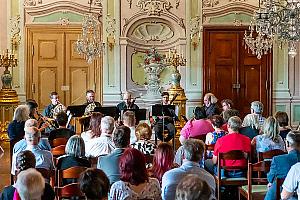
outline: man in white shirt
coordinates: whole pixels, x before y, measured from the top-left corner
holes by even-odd
[[[135,125],[136,121],[135,114],[133,111],[126,111],[123,115],[123,124],[128,127],[129,127],[131,131],[130,136],[130,144],[134,144],[138,139],[136,134],[135,131]]]
[[[288,173],[282,186],[281,199],[284,200],[289,199],[289,200],[293,199],[297,199],[293,197],[295,190],[298,196],[298,200],[300,200],[300,189],[299,185],[300,179],[300,164],[299,162],[292,166]]]

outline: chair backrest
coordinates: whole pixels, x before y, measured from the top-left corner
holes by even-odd
[[[275,149],[273,150],[272,150],[264,152],[259,152],[258,155],[258,161],[262,161],[266,159],[271,159],[275,156],[284,154],[287,153],[279,149]]]
[[[58,200],[65,198],[76,197],[83,197],[84,195],[80,190],[79,184],[77,183],[73,183],[62,187],[54,187],[55,192]]]
[[[78,179],[81,173],[87,169],[87,167],[77,166],[76,166],[63,170],[58,170],[58,186],[62,186],[63,179]]]
[[[276,178],[276,200],[280,200],[281,198],[280,193],[281,193],[280,189],[285,179],[286,178]]]
[[[66,145],[66,144],[68,140],[67,138],[55,138],[52,142],[52,146],[55,147],[62,145]]]
[[[61,156],[65,154],[65,145],[60,145],[51,149],[51,154],[52,152],[53,157],[57,157]]]
[[[204,154],[204,160],[208,159],[208,155],[206,151],[214,151],[215,144],[208,144],[210,145],[206,144],[205,145],[205,150],[206,150]]]
[[[206,136],[207,135],[203,134],[201,135],[194,136],[192,137],[188,137],[190,138],[202,140],[205,144]]]
[[[247,169],[247,166],[222,166],[221,162],[222,163],[225,163],[226,160],[246,160],[247,163],[249,160],[249,153],[239,150],[234,150],[224,153],[220,153],[219,151],[218,158],[218,169],[224,168],[225,169],[241,169],[239,170]],[[219,169],[218,171],[220,171]]]
[[[94,168],[96,168],[97,167],[98,159],[101,159],[100,155],[99,157],[89,157],[89,162],[91,163],[91,167]]]

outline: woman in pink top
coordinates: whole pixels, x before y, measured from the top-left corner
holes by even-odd
[[[205,111],[204,107],[196,107],[194,111],[194,118],[188,121],[182,129],[180,133],[180,137],[179,139],[181,143],[181,144],[187,139],[191,137],[196,137],[200,135],[205,135],[210,132],[214,131],[214,129],[211,124],[210,121],[205,119],[206,117]]]

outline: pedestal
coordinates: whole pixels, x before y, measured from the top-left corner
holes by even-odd
[[[0,140],[9,140],[7,133],[7,127],[10,122],[13,118],[15,108],[19,105],[19,103],[18,96],[15,90],[9,89],[1,89],[0,92],[0,136]]]

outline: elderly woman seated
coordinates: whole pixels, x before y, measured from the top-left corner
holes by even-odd
[[[147,154],[154,154],[154,153],[156,146],[155,144],[150,141],[152,133],[152,131],[150,127],[147,123],[141,123],[136,127],[135,131],[138,138],[138,141],[132,144],[131,146],[141,151],[142,153]]]
[[[244,119],[241,127],[239,132],[244,135],[252,139],[259,134],[260,130],[259,119],[258,115],[254,114],[247,114]]]

